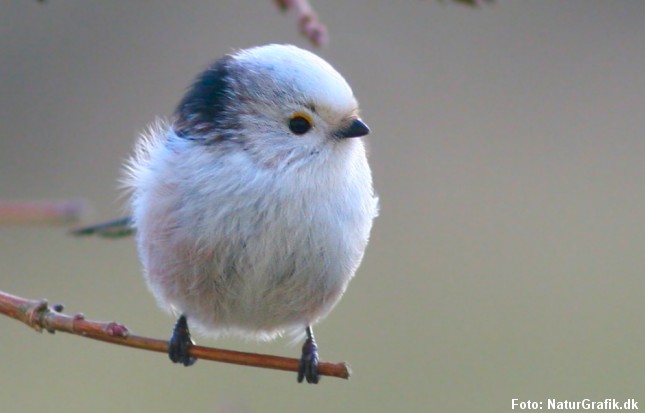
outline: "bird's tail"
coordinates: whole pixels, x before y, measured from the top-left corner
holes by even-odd
[[[121,238],[133,235],[135,230],[131,216],[95,224],[88,226],[81,227],[71,230],[70,233],[75,236],[97,236],[105,238]]]

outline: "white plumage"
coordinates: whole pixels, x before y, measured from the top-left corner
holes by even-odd
[[[269,45],[238,52],[218,62],[199,77],[170,121],[158,121],[139,140],[135,154],[128,164],[126,183],[132,193],[132,210],[139,252],[147,282],[162,308],[186,315],[191,324],[210,334],[230,333],[244,337],[271,339],[284,332],[303,332],[306,327],[325,317],[341,297],[361,261],[378,207],[362,139],[342,135],[358,117],[358,105],[347,82],[328,63],[311,53],[292,46]],[[295,115],[308,120],[312,129],[299,135],[290,131],[290,121]]]

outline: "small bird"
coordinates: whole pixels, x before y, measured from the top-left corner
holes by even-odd
[[[169,120],[157,120],[139,140],[134,155],[126,165],[126,186],[131,192],[132,217],[118,223],[136,228],[136,240],[145,278],[160,306],[178,316],[169,347],[170,360],[188,366],[196,361],[187,354],[192,341],[187,323],[209,335],[229,334],[267,341],[283,334],[306,334],[297,380],[318,383],[318,350],[311,326],[326,316],[340,299],[362,260],[378,205],[362,138],[370,130],[359,117],[358,104],[347,81],[323,59],[296,46],[272,44],[238,51],[216,61],[196,78]]]

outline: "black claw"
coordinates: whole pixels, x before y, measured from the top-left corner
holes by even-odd
[[[302,348],[302,354],[299,365],[297,380],[300,384],[306,378],[307,383],[316,384],[320,381],[320,376],[318,370],[319,360],[317,346],[312,332],[311,327],[307,327],[307,338]]]
[[[168,355],[172,362],[176,363],[180,363],[186,366],[191,366],[196,362],[196,358],[188,355],[188,350],[194,343],[191,338],[186,318],[184,315],[181,315],[177,321],[173,330],[173,333],[170,339],[168,349]]]

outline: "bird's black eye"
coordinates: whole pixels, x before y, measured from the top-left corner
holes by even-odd
[[[297,113],[292,116],[289,121],[289,128],[291,132],[297,135],[302,135],[309,131],[312,127],[312,122],[309,116],[303,114]]]

